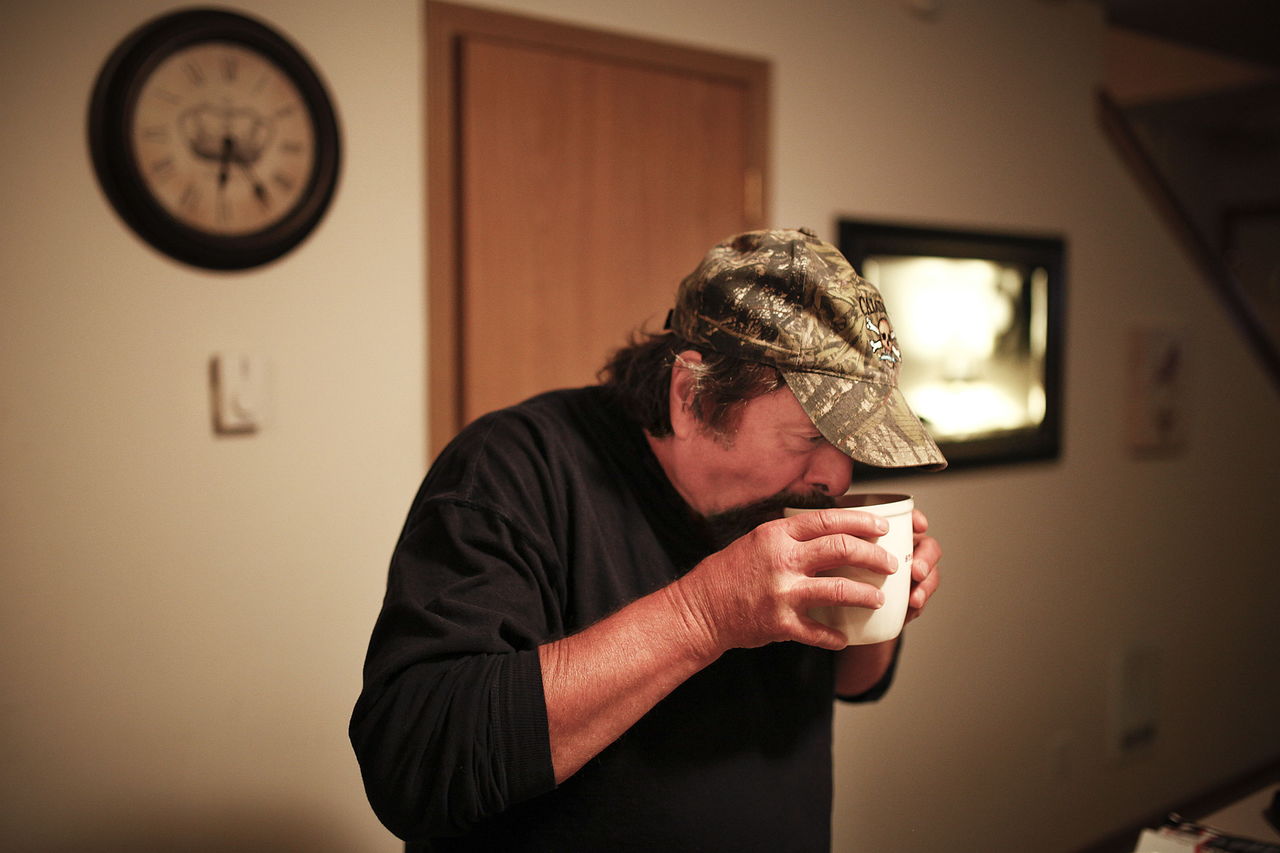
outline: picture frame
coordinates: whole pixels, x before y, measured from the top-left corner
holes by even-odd
[[[1058,459],[1061,451],[1066,240],[1062,236],[978,231],[842,218],[837,223],[839,248],[858,272],[882,292],[904,358],[899,383],[908,401],[947,457],[950,469]],[[876,478],[909,473],[886,469],[869,469],[859,474]]]

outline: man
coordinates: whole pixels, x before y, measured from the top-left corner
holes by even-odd
[[[669,330],[616,353],[597,387],[551,393],[475,421],[442,453],[423,482],[393,556],[384,605],[373,634],[350,731],[374,811],[413,850],[827,850],[830,840],[832,699],[878,699],[890,681],[899,643],[846,647],[843,635],[805,615],[812,606],[879,607],[877,588],[818,573],[846,564],[891,573],[896,560],[873,542],[887,528],[871,514],[833,510],[780,518],[783,505],[822,505],[851,486],[854,460],[885,467],[943,467],[945,461],[895,387],[899,357],[881,298],[832,246],[805,230],[744,233],[716,247],[680,287]],[[937,585],[939,549],[918,512],[910,616],[918,615]]]

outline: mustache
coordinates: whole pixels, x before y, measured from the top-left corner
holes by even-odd
[[[779,509],[785,508],[820,509],[831,508],[836,505],[837,497],[818,491],[805,494],[791,493],[781,493],[770,500],[783,499],[782,503],[778,504]]]
[[[773,495],[715,513],[704,518],[704,523],[711,539],[717,549],[724,547],[761,524],[782,517],[784,509],[790,507],[810,509],[820,509],[833,507],[837,498],[819,491],[801,493],[784,490]]]

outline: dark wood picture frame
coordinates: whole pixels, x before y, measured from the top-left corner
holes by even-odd
[[[1022,271],[1021,294],[1013,307],[1015,314],[1031,312],[1031,271],[1043,270],[1042,305],[1037,308],[1044,314],[1043,351],[1037,358],[1042,367],[1044,411],[1038,423],[1011,428],[992,429],[961,436],[943,434],[930,427],[953,470],[979,466],[1056,459],[1061,454],[1063,381],[1062,376],[1066,243],[1062,237],[949,229],[841,218],[837,224],[839,248],[859,272],[865,275],[868,259],[885,258],[929,258],[985,260]],[[895,322],[906,362],[911,360],[911,341],[902,337],[903,323]],[[894,470],[865,469],[870,476],[902,475]]]

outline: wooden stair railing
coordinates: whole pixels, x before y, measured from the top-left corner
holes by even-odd
[[[1232,320],[1263,365],[1276,390],[1280,393],[1280,348],[1256,308],[1250,301],[1237,277],[1222,257],[1196,227],[1192,218],[1156,165],[1119,105],[1105,91],[1099,91],[1097,101],[1101,123],[1124,160],[1163,218],[1205,276]]]

